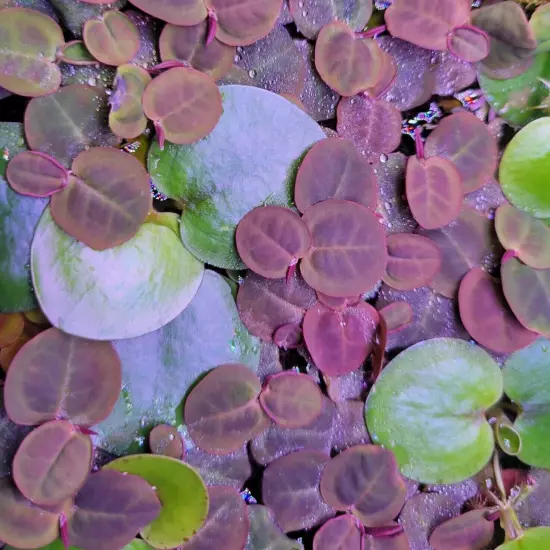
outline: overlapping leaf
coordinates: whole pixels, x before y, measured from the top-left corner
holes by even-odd
[[[344,514],[330,520],[325,523],[316,533],[313,542],[313,550],[361,550],[361,544],[362,534],[356,523],[356,518],[350,514]]]
[[[177,459],[182,459],[184,452],[183,441],[181,436],[177,429],[173,426],[159,424],[152,429],[148,439],[151,452],[155,454],[167,456]]]
[[[205,19],[207,15],[207,10],[202,0],[159,0],[153,3],[148,0],[130,0],[133,5],[152,16],[172,24],[184,26],[195,25],[199,23]]]
[[[413,310],[409,303],[404,301],[396,301],[385,306],[377,312],[384,319],[388,333],[396,332],[404,328],[412,322],[413,316]]]

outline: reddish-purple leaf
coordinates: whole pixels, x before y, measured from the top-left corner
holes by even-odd
[[[125,243],[135,235],[147,217],[152,203],[149,185],[149,176],[141,163],[134,157],[119,149],[99,147],[81,152],[72,164],[72,173],[67,186],[62,192],[54,195],[51,201],[51,214],[56,223],[68,234],[95,250],[104,250]]]
[[[402,301],[396,301],[385,306],[378,311],[380,317],[384,319],[388,333],[396,332],[404,328],[412,322],[413,316],[413,311],[411,306],[408,302]]]
[[[96,65],[97,61],[90,53],[82,40],[73,40],[66,43],[57,51],[57,59],[71,65],[80,66],[85,66]]]
[[[258,399],[261,389],[261,384],[256,374],[243,364],[226,364],[215,368],[210,372],[194,387],[185,401],[184,410],[184,417],[190,436],[200,449],[213,454],[228,454],[241,448],[244,443],[260,434],[267,427],[268,421],[260,406]]]
[[[68,179],[68,172],[63,166],[50,156],[43,153],[28,151],[23,151],[14,157],[9,163],[6,170],[6,177],[11,187],[17,192],[21,194],[36,197],[48,197],[61,190],[67,185]]]
[[[501,250],[498,243],[492,222],[484,215],[472,208],[464,206],[458,218],[450,224],[439,230],[420,230],[419,234],[429,238],[439,247],[442,257],[441,269],[434,279],[430,286],[437,292],[449,298],[455,298],[461,278],[473,267],[483,267],[489,270],[496,265],[500,259]]]
[[[26,499],[15,486],[10,477],[0,477],[0,538],[2,542],[19,548],[39,548],[47,545],[58,537],[58,513],[40,508]]]
[[[507,204],[503,204],[497,209],[495,217],[495,227],[499,240],[506,250],[514,251],[516,256],[525,264],[536,269],[545,269],[550,268],[550,229],[544,222],[533,217],[526,213]],[[8,166],[8,177],[9,175],[9,164]]]
[[[420,226],[426,229],[437,229],[445,226],[457,218],[461,208],[463,197],[463,192],[460,175],[451,161],[441,157],[433,157],[426,159],[419,159],[412,155],[407,162],[406,187],[406,196],[413,215]]]
[[[401,140],[402,118],[398,109],[386,101],[380,100],[374,100],[364,95],[351,98],[343,98],[338,105],[337,114],[337,130],[340,136],[351,140],[362,154],[371,162],[378,162],[382,155],[386,155],[394,151],[399,145]]]
[[[439,122],[436,128],[428,137],[425,144],[426,157],[438,156],[446,158],[452,162],[460,175],[464,192],[469,193],[483,186],[493,175],[497,162],[497,146],[495,138],[490,134],[486,125],[473,114],[464,111],[453,114]]]
[[[298,325],[293,323],[289,323],[283,325],[276,329],[273,335],[273,340],[276,345],[284,350],[299,348],[303,343],[303,333],[301,327]]]
[[[392,86],[397,76],[397,66],[392,56],[381,49],[380,50],[382,57],[382,69],[380,78],[376,85],[368,89],[365,93],[372,99],[380,99]]]
[[[340,311],[345,309],[351,306],[357,305],[361,300],[361,296],[335,297],[329,296],[320,292],[316,292],[319,301],[327,307],[336,311]]]
[[[56,420],[46,423],[31,432],[22,443],[15,456],[13,464],[13,474],[14,480],[21,493],[32,502],[41,506],[52,506],[74,495],[84,483],[90,471],[92,463],[92,442],[89,436],[81,434],[70,422],[62,420]]]
[[[320,141],[312,147],[304,159],[297,174],[294,195],[296,206],[303,214],[310,206],[327,199],[340,199],[355,202],[373,210],[376,206],[377,186],[376,176],[371,166],[357,150],[352,142],[341,138],[329,138]]]
[[[335,21],[329,23],[322,28],[317,39],[315,49],[315,66],[325,83],[342,96],[353,96],[376,85],[382,76],[383,57],[376,42],[371,39],[364,39],[358,36],[354,32],[345,22]]]
[[[209,502],[209,508],[208,515],[204,524],[192,538],[184,544],[185,550],[211,550],[215,549],[234,550],[244,550],[249,529],[248,507],[237,490],[222,486],[213,486],[208,488]]]
[[[463,25],[453,29],[447,37],[447,46],[450,52],[457,57],[465,61],[473,63],[478,62],[486,58],[490,50],[490,42],[489,37],[483,30],[471,25]]]
[[[381,536],[383,537],[367,535],[364,539],[364,546],[361,550],[415,550],[419,550],[423,547],[410,545],[406,534],[402,532],[403,533],[396,534],[392,536]]]
[[[480,268],[474,268],[465,275],[460,284],[458,295],[461,319],[469,334],[480,344],[498,353],[511,353],[528,345],[537,338],[537,334],[526,329],[520,324],[506,303],[501,284]]]
[[[318,301],[314,290],[304,282],[302,278],[296,273],[287,282],[284,278],[278,279],[267,279],[251,272],[240,286],[237,296],[237,305],[241,320],[252,334],[267,342],[272,342],[274,331],[284,324],[292,324],[301,325],[306,310]]]
[[[68,335],[55,328],[51,328],[33,338],[18,352],[10,366],[6,380],[4,396],[6,409],[11,419],[18,424],[34,425],[58,418],[68,419],[75,425],[89,426],[97,424],[109,415],[119,396],[121,387],[121,367],[118,355],[110,342],[92,341]]]
[[[83,28],[83,36],[84,42],[89,52],[102,63],[109,65],[120,66],[129,63],[139,50],[140,40],[139,31],[133,22],[122,12],[113,10],[103,13],[99,19],[88,19]]]
[[[69,536],[70,544],[86,550],[96,550],[100,548],[121,548],[130,543],[139,531],[159,516],[162,506],[153,487],[141,477],[112,470],[105,469],[90,475],[85,484],[76,496],[74,512],[69,519]]]
[[[345,450],[335,457],[328,463],[323,472],[320,485],[322,495],[325,502],[338,510],[345,511],[350,511],[367,527],[383,526],[396,517],[405,502],[406,487],[404,480],[399,472],[394,455],[390,451],[374,445],[358,445]]]
[[[260,395],[260,402],[265,413],[276,423],[285,427],[304,427],[309,425],[317,419],[321,412],[323,401],[322,393],[318,385],[307,375],[294,372],[283,372],[269,378]]]
[[[313,540],[313,550],[363,550],[362,543],[362,534],[357,524],[357,520],[353,515],[345,514],[327,521],[317,532]]]
[[[501,268],[502,283],[505,297],[513,312],[516,317],[524,327],[547,338],[550,338],[550,269],[534,269],[524,264],[516,258],[511,258],[507,261],[503,261]]]
[[[307,253],[311,246],[312,240],[308,227],[296,213],[287,208],[279,206],[260,206],[247,213],[237,226],[236,235],[236,243],[239,254],[246,265],[255,272],[267,278],[284,278],[288,269]]]
[[[339,376],[355,370],[359,368],[371,352],[373,348],[373,339],[379,319],[378,314],[374,308],[367,303],[362,302],[343,311],[335,311],[321,304],[317,304],[306,312],[303,329],[306,344],[316,366],[327,376]]]
[[[394,0],[385,13],[385,21],[389,31],[392,36],[405,40],[426,49],[443,50],[447,48],[447,35],[454,28],[468,23],[470,16],[470,5],[469,0],[456,0],[452,2],[448,0]]]
[[[157,129],[161,129],[166,139],[177,144],[186,144],[193,143],[209,134],[217,124],[222,114],[222,106],[220,90],[211,77],[197,70],[177,67],[168,70],[155,78],[146,88],[143,97],[143,108],[146,116],[154,122]],[[162,148],[161,136],[158,137]]]
[[[494,532],[494,522],[490,521],[486,518],[487,510],[483,509],[469,511],[455,518],[449,520],[436,527],[429,539],[430,546],[435,550],[482,550],[490,544],[493,538]]]
[[[167,456],[181,460],[184,452],[182,437],[175,426],[165,425],[156,425],[151,431],[149,435],[149,446],[152,453]]]
[[[313,240],[313,245],[301,263],[301,273],[307,283],[315,289],[331,296],[339,297],[360,294],[371,290],[384,274],[387,261],[387,253],[384,230],[375,214],[361,205],[347,201],[331,199],[314,205],[305,212],[303,218],[311,233]]]
[[[291,453],[277,459],[269,464],[263,475],[262,486],[262,500],[273,512],[276,521],[283,531],[288,532],[311,528],[322,523],[335,514],[334,510],[323,501],[319,488],[322,471],[330,460],[330,456],[322,452],[305,450]]]
[[[202,0],[156,0],[152,3],[151,0],[131,0],[131,4],[154,17],[175,25],[188,26],[197,24],[207,18],[207,10]]]
[[[408,233],[397,233],[388,236],[387,240],[388,256],[388,261],[383,281],[390,286],[398,290],[410,290],[424,286],[432,281],[441,268],[441,254],[437,245],[426,237]]]

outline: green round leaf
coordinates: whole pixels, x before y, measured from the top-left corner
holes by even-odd
[[[156,330],[175,318],[188,305],[200,286],[204,269],[203,265],[184,248],[178,236],[172,228],[152,223],[145,223],[134,237],[122,245],[103,251],[95,251],[70,237],[56,225],[47,208],[37,227],[31,250],[31,269],[34,287],[42,310],[52,323],[65,332],[86,338],[100,340],[111,340],[134,337]]]
[[[206,487],[202,479],[194,469],[180,461],[169,457],[157,455],[133,455],[120,458],[108,464],[105,468],[140,476],[156,488],[157,495],[162,505],[161,514],[150,524],[141,530],[140,534],[145,541],[159,549],[170,549],[184,544],[203,524],[206,518],[208,510],[208,495]]]
[[[47,199],[38,199],[21,195],[12,190],[5,178],[7,161],[12,158],[18,153],[26,150],[24,140],[23,125],[18,123],[0,123],[0,274],[0,312],[26,311],[36,307],[36,302],[31,283],[29,268],[31,243],[36,226],[47,204]]]
[[[242,216],[255,207],[267,203],[290,205],[296,171],[302,156],[312,144],[324,138],[323,130],[307,115],[294,105],[277,94],[249,86],[230,85],[221,87],[224,111],[215,129],[204,139],[190,145],[177,145],[167,142],[162,152],[156,140],[151,146],[148,162],[150,174],[156,187],[163,193],[180,201],[184,205],[181,226],[182,239],[187,248],[201,260],[220,267],[235,269],[245,268],[237,253],[235,243],[235,229]]]
[[[514,540],[505,543],[498,547],[497,550],[546,550],[550,544],[550,527],[538,527],[526,530],[522,536]]]
[[[506,362],[503,371],[505,393],[521,406],[521,412],[512,426],[521,438],[522,446],[518,455],[519,459],[530,465],[545,468],[550,468],[550,442],[547,436],[550,429],[550,340],[540,338],[529,346],[512,354]]]
[[[550,218],[550,185],[548,185],[548,175],[550,171],[550,116],[532,122],[518,133],[507,146],[501,161],[499,173],[499,181],[506,196],[516,207],[538,218]]]
[[[388,364],[377,381],[366,402],[366,421],[372,440],[393,451],[403,474],[408,477],[426,483],[452,483],[464,480],[481,470],[493,454],[494,442],[492,430],[483,413],[499,399],[502,393],[502,377],[497,363],[481,348],[462,340],[447,338],[436,338],[411,346]]]

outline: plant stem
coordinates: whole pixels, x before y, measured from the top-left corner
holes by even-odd
[[[500,492],[501,497],[504,502],[507,500],[507,496],[505,487],[502,475],[502,470],[500,465],[499,454],[496,449],[493,456],[493,467],[496,484]]]

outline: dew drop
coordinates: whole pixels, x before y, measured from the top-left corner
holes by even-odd
[[[257,74],[256,70],[252,69],[250,70],[249,70],[248,74],[250,78],[255,78]]]
[[[238,62],[241,61],[241,57],[239,55],[235,55],[234,60],[234,62]]]
[[[380,162],[385,163],[388,161],[388,156],[384,154],[381,154],[379,158],[380,158]]]
[[[96,85],[96,81],[95,77],[90,77],[87,82],[89,86],[94,86]]]
[[[299,7],[302,8],[304,7],[304,5],[303,1],[300,1],[298,4]]]

